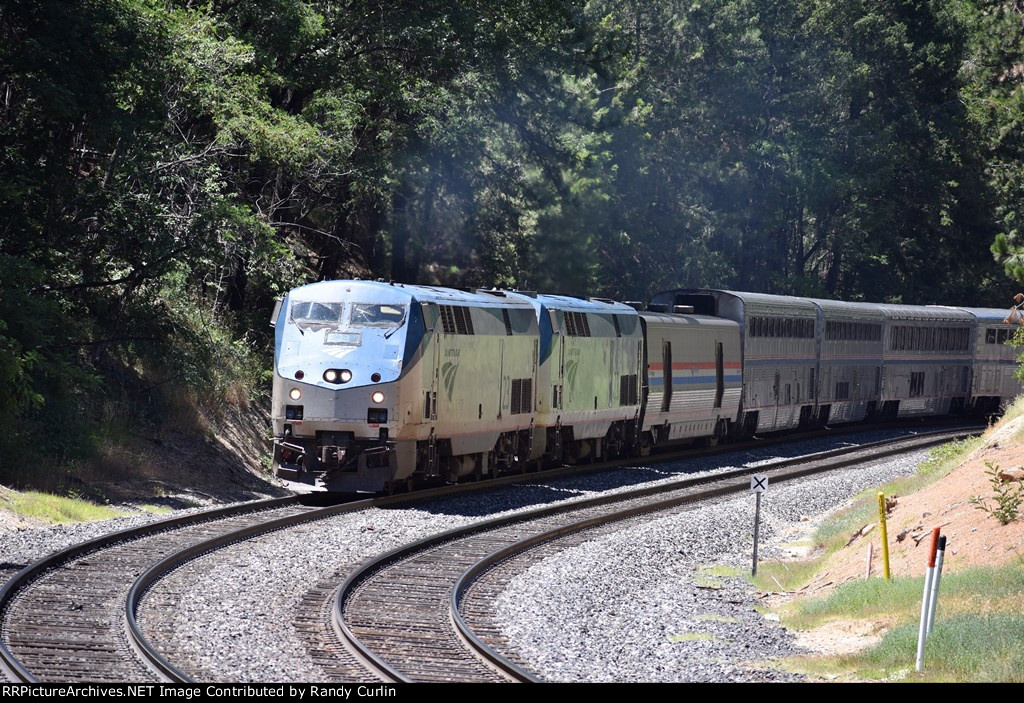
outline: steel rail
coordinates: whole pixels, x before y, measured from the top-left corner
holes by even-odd
[[[477,653],[518,681],[527,682],[540,682],[539,678],[508,659],[476,635],[462,614],[460,607],[467,592],[480,577],[502,562],[511,559],[539,546],[578,532],[643,514],[657,512],[747,490],[749,486],[747,482],[737,480],[736,471],[730,475],[714,476],[715,482],[731,482],[722,486],[665,500],[634,507],[565,525],[533,535],[506,546],[482,558],[461,574],[451,591],[449,604],[452,620],[462,639]],[[819,466],[791,469],[775,466],[760,466],[746,474],[769,473],[773,483],[782,483],[830,471],[864,461],[857,458],[854,462],[842,461]],[[966,433],[929,439],[911,446],[883,449],[869,457],[870,461],[935,446],[956,439],[961,439],[973,433]],[[817,461],[822,457],[807,457],[810,462]]]
[[[711,448],[687,449],[641,457],[632,457],[592,464],[563,467],[540,472],[507,475],[475,483],[436,487],[405,494],[364,499],[244,528],[245,535],[230,533],[186,549],[190,556],[180,558],[178,563],[233,542],[294,524],[320,519],[331,515],[374,507],[411,504],[432,499],[542,479],[547,480],[607,470],[615,467],[657,464],[697,456],[718,455],[743,452],[755,448],[825,436],[852,434],[865,431],[864,426],[851,426],[791,435],[781,435]],[[112,533],[66,548],[22,568],[0,588],[0,622],[6,630],[9,626],[6,617],[12,601],[23,589],[45,573],[83,556],[129,541],[199,523],[284,507],[298,503],[303,496],[290,496],[213,509],[165,519]],[[150,585],[177,565],[170,555],[149,569],[133,583],[125,609],[129,644],[164,678],[187,681],[186,675],[161,657],[141,633],[135,615],[139,600]],[[34,683],[38,681],[0,638],[0,668],[12,681]],[[820,453],[820,456],[835,455],[899,440],[888,440]],[[916,421],[873,426],[872,430],[912,429],[921,423]],[[758,470],[791,462],[808,460],[809,455],[760,466]],[[667,483],[657,487],[639,490],[653,492],[666,490]]]
[[[298,502],[300,496],[288,496],[213,509],[165,519],[108,534],[63,549],[26,566],[9,579],[0,590],[0,617],[5,616],[14,597],[26,586],[48,571],[83,556],[120,543],[194,524],[289,506]],[[2,640],[0,640],[0,659],[4,670],[14,681],[26,683],[39,683],[38,679],[19,661]],[[2,622],[6,626],[6,616]]]
[[[338,589],[333,608],[334,627],[350,648],[375,666],[383,676],[397,682],[406,682],[411,680],[361,641],[345,621],[344,611],[347,602],[362,584],[379,572],[412,556],[448,542],[508,526],[558,514],[645,497],[658,493],[682,490],[712,483],[721,483],[757,473],[765,473],[853,454],[871,453],[870,460],[936,445],[961,437],[977,434],[978,430],[941,430],[822,452],[718,473],[713,475],[659,484],[655,486],[556,505],[463,526],[418,540],[366,561],[348,576]],[[489,648],[477,649],[479,638],[467,628],[456,607],[450,614],[458,633],[487,660],[515,680],[532,680],[532,675],[523,671]],[[869,460],[859,455],[831,462],[826,469],[812,468],[795,469],[791,474],[792,478],[840,468]],[[704,499],[736,491],[743,487],[735,484],[706,490],[702,495]],[[551,534],[556,535],[584,528],[557,528]],[[668,508],[675,498],[664,502],[664,507],[644,508],[639,512]],[[451,596],[455,604],[460,594],[453,591]]]

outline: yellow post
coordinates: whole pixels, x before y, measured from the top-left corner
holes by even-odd
[[[890,581],[890,574],[889,551],[887,537],[886,515],[885,498],[883,492],[878,492],[878,500],[880,524],[880,530],[882,549],[884,577],[886,581]]]

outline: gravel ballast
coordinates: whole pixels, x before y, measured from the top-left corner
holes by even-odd
[[[791,636],[778,624],[759,615],[755,607],[759,602],[748,582],[737,578],[708,577],[707,569],[718,564],[750,569],[754,497],[746,495],[721,499],[698,508],[674,511],[633,528],[604,536],[546,559],[512,580],[498,601],[498,620],[507,636],[534,671],[553,681],[744,681],[789,680],[795,677],[765,665],[769,660],[795,654]],[[771,485],[762,502],[761,556],[778,556],[780,543],[793,538],[806,516],[817,515],[840,506],[862,490],[913,472],[928,453],[920,452],[796,483]]]
[[[180,593],[180,603],[173,615],[175,635],[174,648],[194,653],[190,662],[201,680],[240,681],[326,681],[326,673],[314,662],[292,622],[306,592],[326,579],[340,582],[346,572],[361,561],[416,539],[491,517],[677,480],[682,475],[698,475],[897,436],[906,432],[878,431],[852,436],[816,439],[720,457],[708,457],[558,480],[543,480],[439,500],[409,508],[377,509],[343,515],[241,543],[199,559],[169,576],[168,587]],[[743,587],[730,583],[718,590],[693,586],[693,568],[726,554],[739,558],[750,545],[750,534],[729,535],[726,529],[749,521],[749,508],[739,522],[725,500],[688,519],[702,528],[686,527],[687,518],[666,516],[653,520],[646,528],[622,535],[624,553],[614,551],[616,534],[579,547],[581,558],[543,562],[515,580],[502,602],[502,616],[509,634],[542,675],[553,680],[609,680],[594,670],[597,662],[614,658],[600,646],[618,647],[623,663],[610,680],[676,680],[672,671],[685,651],[709,664],[707,677],[693,672],[693,680],[732,679],[750,661],[785,655],[790,646],[784,632],[764,635]],[[920,456],[886,462],[878,467],[821,479],[829,484],[811,489],[773,487],[766,505],[763,543],[800,518],[842,503],[861,488],[913,471]],[[12,567],[72,544],[154,518],[142,516],[98,523],[20,532],[0,537],[0,547]],[[542,594],[588,603],[594,616],[574,625],[537,599]],[[738,657],[722,628],[740,624],[759,633],[751,645],[753,656]],[[630,623],[637,633],[629,645],[610,637],[618,623]],[[682,616],[688,611],[715,615],[740,621],[701,620],[700,632]],[[782,498],[786,490],[803,491],[807,502]],[[670,597],[686,577],[691,583],[684,596]],[[584,570],[563,575],[545,571],[558,567]],[[608,586],[618,572],[619,585],[634,584],[630,589]],[[562,649],[563,659],[552,658],[551,651]],[[604,570],[605,564],[618,564],[618,569]],[[668,642],[672,634],[685,641]],[[657,567],[642,566],[644,558]]]
[[[61,550],[113,533],[137,528],[153,522],[196,512],[211,510],[226,506],[218,505],[176,510],[169,514],[158,514],[145,512],[96,522],[60,524],[36,529],[16,529],[0,534],[0,579],[6,580],[26,566]],[[131,509],[130,505],[121,507],[126,510]]]

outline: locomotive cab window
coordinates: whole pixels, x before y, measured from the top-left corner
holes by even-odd
[[[377,304],[357,303],[352,306],[350,317],[350,324],[355,327],[396,327],[404,323],[406,306],[401,304]]]
[[[329,325],[336,325],[340,322],[343,310],[343,304],[339,302],[335,303],[329,302],[309,302],[297,301],[291,304],[290,315],[290,320],[301,328]]]

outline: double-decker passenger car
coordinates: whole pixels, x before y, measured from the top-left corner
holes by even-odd
[[[975,320],[970,314],[958,309],[929,306],[878,305],[886,319],[881,396],[881,413],[883,417],[900,417],[945,414],[964,411],[969,393],[971,363],[970,339]]]
[[[874,416],[880,407],[885,316],[877,305],[815,299],[813,302],[819,310],[819,344],[818,385],[815,395],[817,404],[817,419],[820,424],[850,422],[857,422]]]
[[[1022,391],[1022,384],[1016,375],[1019,365],[1014,347],[1007,344],[1021,324],[1011,321],[1004,310],[988,308],[971,308],[959,307],[958,309],[971,315],[976,321],[971,340],[972,378],[970,394],[972,410],[985,413],[997,412],[1002,404],[1017,396]]]

